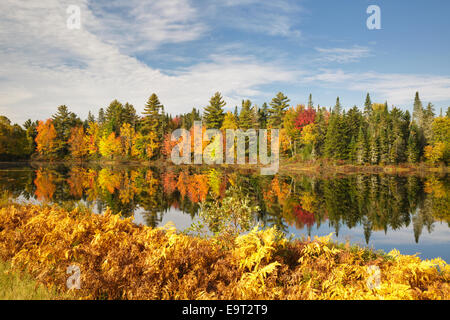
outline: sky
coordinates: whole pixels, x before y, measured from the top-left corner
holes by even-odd
[[[411,111],[415,92],[419,91],[423,103],[433,102],[437,113],[450,107],[450,18],[450,2],[445,0],[414,1],[408,0],[296,0],[265,1],[257,0],[175,0],[153,1],[131,0],[44,0],[36,1],[0,0],[0,114],[21,125],[26,120],[48,119],[63,103],[84,120],[90,110],[96,115],[100,107],[106,108],[113,99],[131,103],[140,114],[148,98],[153,92],[158,95],[167,112],[173,115],[190,111],[193,107],[204,108],[213,94],[218,91],[222,93],[230,111],[245,98],[259,106],[269,101],[280,91],[288,96],[292,105],[305,104],[311,92],[315,105],[333,106],[338,95],[343,107],[362,106],[367,92],[371,94],[372,102],[384,102]],[[369,30],[365,22],[372,15],[366,11],[371,4],[380,7],[381,29]],[[72,4],[79,8],[80,28],[69,28],[73,11],[67,11]]]

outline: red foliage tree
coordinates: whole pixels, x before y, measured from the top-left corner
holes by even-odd
[[[302,130],[303,127],[314,122],[315,121],[316,113],[315,109],[311,107],[306,108],[308,109],[304,109],[300,111],[299,112],[297,117],[295,120],[295,125],[297,129]]]

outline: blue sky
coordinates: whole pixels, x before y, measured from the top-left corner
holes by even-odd
[[[373,101],[384,102],[411,110],[415,90],[420,92],[423,103],[432,102],[437,112],[450,106],[450,18],[450,2],[441,0],[419,1],[354,0],[350,1],[317,0],[279,1],[231,0],[213,1],[167,0],[163,1],[73,0],[14,1],[2,0],[0,5],[0,113],[21,124],[27,119],[44,119],[50,117],[59,105],[65,104],[84,119],[90,109],[96,114],[100,107],[106,107],[114,98],[132,103],[139,113],[152,92],[156,92],[168,112],[174,114],[205,106],[214,92],[221,91],[230,110],[243,99],[250,99],[259,106],[282,90],[291,100],[291,104],[305,103],[310,92],[316,105],[332,106],[338,94],[344,107],[363,104],[366,92],[370,92]],[[381,30],[369,30],[366,26],[368,5],[378,5],[381,10]],[[81,29],[67,29],[67,8],[70,4],[80,7]]]

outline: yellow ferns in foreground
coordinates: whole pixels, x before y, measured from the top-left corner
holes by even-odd
[[[102,215],[66,210],[56,207],[29,205],[11,205],[0,210],[0,259],[11,260],[15,267],[25,269],[47,286],[56,288],[61,293],[66,292],[67,268],[72,265],[79,266],[81,273],[81,289],[72,289],[77,297],[87,299],[450,299],[450,267],[441,259],[421,261],[418,257],[401,255],[395,250],[384,256],[367,254],[367,250],[343,247],[332,243],[329,237],[317,238],[311,241],[289,241],[274,229],[259,230],[255,229],[225,245],[219,241],[194,237],[177,232],[175,228],[169,225],[162,228],[153,228],[134,225],[130,218],[124,219],[107,211]],[[368,285],[371,276],[367,269],[372,265],[379,268],[379,283],[374,288]]]

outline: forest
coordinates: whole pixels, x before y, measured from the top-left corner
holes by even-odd
[[[259,107],[248,100],[243,100],[240,109],[236,105],[233,112],[225,111],[226,102],[218,91],[211,98],[208,105],[202,109],[193,108],[191,112],[173,116],[165,112],[164,107],[155,93],[151,94],[140,116],[133,105],[114,100],[105,108],[100,108],[96,117],[91,111],[84,121],[66,106],[60,105],[50,119],[33,121],[29,119],[23,125],[13,124],[4,116],[0,116],[0,161],[23,160],[54,161],[74,160],[79,161],[104,160],[119,160],[154,161],[169,158],[176,141],[171,141],[171,133],[178,128],[192,130],[193,122],[201,120],[205,129],[280,129],[280,154],[285,158],[292,158],[298,162],[322,160],[360,165],[379,165],[426,162],[433,165],[442,164],[447,165],[450,158],[450,130],[449,107],[444,115],[441,110],[438,116],[432,103],[424,106],[417,91],[415,95],[412,115],[395,106],[388,107],[388,103],[373,103],[368,92],[363,107],[354,106],[345,111],[338,96],[333,107],[314,106],[311,93],[307,104],[290,105],[290,99],[280,92],[269,102]]]

